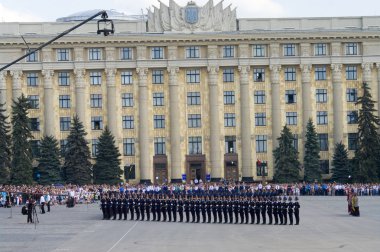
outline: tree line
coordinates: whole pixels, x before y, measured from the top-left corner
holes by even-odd
[[[38,161],[38,183],[43,184],[68,183],[77,184],[88,184],[92,183],[101,184],[116,184],[121,182],[120,154],[115,142],[115,138],[106,126],[99,139],[97,153],[94,164],[91,163],[91,156],[88,144],[85,138],[87,134],[78,117],[74,116],[71,123],[70,132],[64,150],[60,150],[58,140],[53,136],[43,136],[40,142]],[[363,93],[355,103],[359,106],[357,147],[354,158],[349,159],[347,147],[341,142],[335,144],[332,166],[332,180],[341,183],[360,182],[364,183],[380,181],[380,137],[378,132],[380,121],[379,117],[375,115],[375,103],[372,99],[368,85],[363,82],[362,89]],[[13,102],[10,123],[6,114],[5,105],[0,103],[0,184],[10,183],[15,184],[33,184],[33,159],[31,144],[32,137],[28,112],[30,104],[28,99],[23,95]],[[279,183],[304,181],[309,182],[321,181],[323,172],[320,167],[320,151],[317,132],[311,118],[306,127],[303,169],[299,159],[299,154],[294,145],[294,137],[290,129],[285,125],[278,140],[278,147],[273,151],[274,159],[274,180]],[[304,177],[300,176],[302,169]]]
[[[58,140],[53,136],[43,136],[40,141],[38,157],[33,157],[31,143],[33,136],[31,133],[30,120],[28,116],[28,111],[30,108],[30,101],[23,95],[13,102],[10,123],[6,115],[5,104],[0,104],[0,184],[5,184],[9,183],[17,185],[34,183],[33,176],[33,164],[34,158],[38,161],[38,165],[37,169],[38,173],[37,182],[44,185],[63,183],[69,183],[82,185],[94,183],[99,184],[116,184],[121,182],[120,153],[116,146],[114,137],[107,126],[99,138],[98,149],[94,164],[91,163],[91,157],[89,147],[85,138],[86,134],[82,123],[76,115],[72,118],[70,130],[64,150],[60,150]]]

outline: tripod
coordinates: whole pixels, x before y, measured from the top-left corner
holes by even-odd
[[[39,223],[38,214],[37,216],[36,206],[34,205],[32,209],[32,220],[33,220],[35,225],[35,229],[36,229],[36,225]]]

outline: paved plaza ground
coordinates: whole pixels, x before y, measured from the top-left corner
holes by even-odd
[[[301,197],[300,226],[283,226],[239,224],[202,224],[136,221],[101,220],[102,215],[98,205],[78,205],[70,209],[63,206],[52,207],[52,212],[38,215],[40,223],[36,227],[32,224],[26,224],[26,216],[21,215],[21,207],[14,208],[10,219],[10,209],[0,208],[0,251],[30,251],[69,251],[113,252],[122,251],[145,252],[156,251],[161,252],[172,251],[181,252],[190,251],[194,252],[208,251],[213,252],[234,251],[303,251],[307,252],[316,251],[360,251],[371,252],[380,250],[380,197],[359,197],[360,203],[361,217],[357,218],[346,214],[347,207],[345,197]]]

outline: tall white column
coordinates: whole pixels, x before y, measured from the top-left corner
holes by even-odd
[[[332,71],[333,93],[333,115],[334,120],[333,125],[333,130],[334,144],[343,141],[343,124],[344,118],[343,103],[342,72],[342,64],[333,64],[331,65]]]
[[[280,136],[282,124],[281,123],[281,116],[280,94],[280,74],[281,66],[279,65],[271,65],[270,68],[271,72],[270,77],[271,75],[271,84],[272,98],[271,96],[272,102],[272,137],[273,149],[275,149],[278,145],[278,143],[277,138]]]
[[[141,182],[151,182],[152,174],[151,169],[153,166],[152,162],[150,162],[151,158],[149,152],[150,147],[149,134],[149,127],[148,125],[150,120],[148,118],[148,91],[147,80],[148,68],[137,68],[138,77],[139,107],[139,139],[140,161],[140,178]]]
[[[17,98],[18,98],[22,95],[22,91],[21,84],[23,72],[18,70],[13,70],[15,71],[10,71],[10,73],[12,77],[12,98],[13,100],[17,100]]]
[[[219,68],[216,66],[208,66],[208,74],[209,96],[209,104],[210,132],[210,153],[211,175],[212,180],[219,180],[223,177],[222,172],[222,160],[221,156],[220,133],[219,106],[218,97],[218,74]]]
[[[303,128],[303,132],[306,132],[306,127],[307,123],[310,118],[313,118],[312,109],[312,104],[311,100],[312,96],[311,85],[311,74],[312,66],[310,65],[301,65],[302,75],[302,96],[303,116],[303,122],[302,126]]]
[[[241,120],[241,148],[242,158],[241,156],[242,163],[241,168],[242,166],[242,180],[249,182],[253,181],[252,153],[251,136],[251,126],[252,128],[251,122],[250,105],[250,101],[249,78],[250,66],[239,66],[240,76],[240,106],[241,112],[240,116]]]
[[[86,104],[87,98],[86,100],[85,75],[85,69],[74,69],[74,72],[76,81],[75,85],[76,105],[76,113],[83,125],[88,125],[86,118]]]
[[[7,100],[6,98],[7,92],[6,80],[7,76],[7,71],[4,71],[0,72],[0,104],[5,104]]]
[[[45,69],[41,71],[44,78],[44,131],[44,135],[47,136],[56,136],[55,131],[56,127],[55,126],[56,117],[55,115],[54,104],[55,94],[53,86],[53,81],[54,71],[49,69]]]
[[[106,69],[105,71],[106,75],[107,97],[107,123],[110,130],[114,136],[117,141],[119,138],[118,122],[120,122],[121,118],[117,118],[117,109],[118,111],[117,105],[119,100],[115,98],[118,97],[116,93],[116,87],[115,83],[116,69]]]
[[[171,162],[171,179],[177,181],[181,181],[182,170],[183,164],[181,160],[181,147],[180,140],[181,136],[180,129],[180,125],[178,121],[181,117],[180,110],[179,89],[179,85],[177,81],[177,75],[179,71],[179,67],[169,67],[167,70],[169,74],[169,100],[170,122],[170,130]]]

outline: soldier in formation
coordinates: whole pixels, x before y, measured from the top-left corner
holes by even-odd
[[[221,195],[172,193],[170,192],[165,194],[136,192],[130,193],[107,192],[102,195],[100,204],[103,216],[103,219],[111,219],[116,220],[117,216],[120,221],[122,219],[127,220],[130,214],[130,220],[149,221],[154,221],[183,222],[183,221],[195,223],[234,223],[280,225],[292,225],[295,218],[295,225],[299,225],[299,213],[300,205],[296,196],[294,203],[291,197],[247,193],[243,193],[239,195],[225,194]]]

